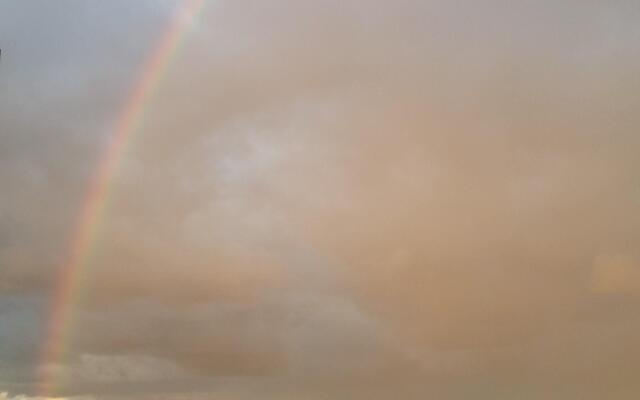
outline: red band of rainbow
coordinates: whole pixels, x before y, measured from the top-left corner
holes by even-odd
[[[184,0],[172,19],[168,29],[146,62],[139,81],[132,91],[117,121],[109,144],[88,187],[81,211],[77,216],[76,223],[73,229],[65,262],[60,271],[51,301],[44,348],[41,354],[40,364],[42,368],[38,388],[38,395],[44,397],[52,396],[60,387],[64,378],[62,370],[55,367],[64,361],[73,325],[73,317],[74,307],[80,287],[82,272],[87,266],[92,247],[95,241],[97,229],[108,205],[109,188],[117,168],[133,135],[141,128],[145,111],[168,68],[184,35],[189,29],[193,20],[204,6],[204,0]]]

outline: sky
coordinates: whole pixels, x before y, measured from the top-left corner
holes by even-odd
[[[54,360],[43,357],[54,302],[78,219],[118,121],[151,55],[181,11],[180,0],[4,0],[0,8],[0,400],[176,400],[333,399],[549,400],[637,399],[640,394],[640,114],[640,3],[633,0],[423,0],[295,0],[245,1],[205,0],[204,7],[189,24],[145,106],[142,122],[123,151],[108,186],[109,200],[101,218],[72,303],[64,356]],[[56,370],[64,378],[51,394],[38,393],[43,371]]]

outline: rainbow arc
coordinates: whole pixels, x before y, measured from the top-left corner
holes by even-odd
[[[111,185],[116,171],[133,137],[142,127],[144,116],[157,89],[163,80],[180,45],[194,20],[204,7],[205,0],[184,0],[170,21],[168,28],[148,58],[142,70],[141,77],[130,93],[119,117],[115,124],[109,143],[88,186],[82,208],[78,214],[73,228],[65,262],[60,271],[53,296],[51,300],[44,348],[41,354],[40,366],[45,366],[39,380],[38,395],[44,397],[50,397],[64,384],[64,373],[61,369],[51,367],[63,363],[69,344],[74,323],[74,309],[78,301],[83,272],[89,267],[88,262],[96,241],[97,231],[107,211]]]

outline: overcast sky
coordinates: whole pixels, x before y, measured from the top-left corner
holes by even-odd
[[[147,108],[143,128],[136,132],[114,175],[110,198],[83,281],[68,356],[56,366],[40,363],[53,288],[64,264],[75,222],[117,120],[148,58],[180,8],[178,0],[4,0],[0,6],[0,400],[34,400],[40,370],[57,367],[68,379],[58,395],[86,400],[323,399],[562,400],[637,399],[640,394],[640,116],[640,2],[633,0],[462,0],[325,0],[209,1],[188,32]]]

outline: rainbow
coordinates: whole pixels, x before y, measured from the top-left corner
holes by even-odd
[[[141,129],[146,111],[154,94],[167,71],[185,34],[203,8],[205,0],[183,0],[171,21],[167,30],[145,63],[140,79],[131,92],[116,123],[109,143],[88,186],[81,210],[77,215],[64,264],[60,270],[51,300],[47,323],[45,340],[39,364],[41,368],[38,384],[38,395],[42,397],[52,396],[63,384],[64,374],[62,369],[55,366],[62,364],[69,345],[73,322],[74,306],[79,300],[82,274],[87,267],[89,257],[96,241],[97,231],[107,209],[111,183],[117,168],[134,134]]]

